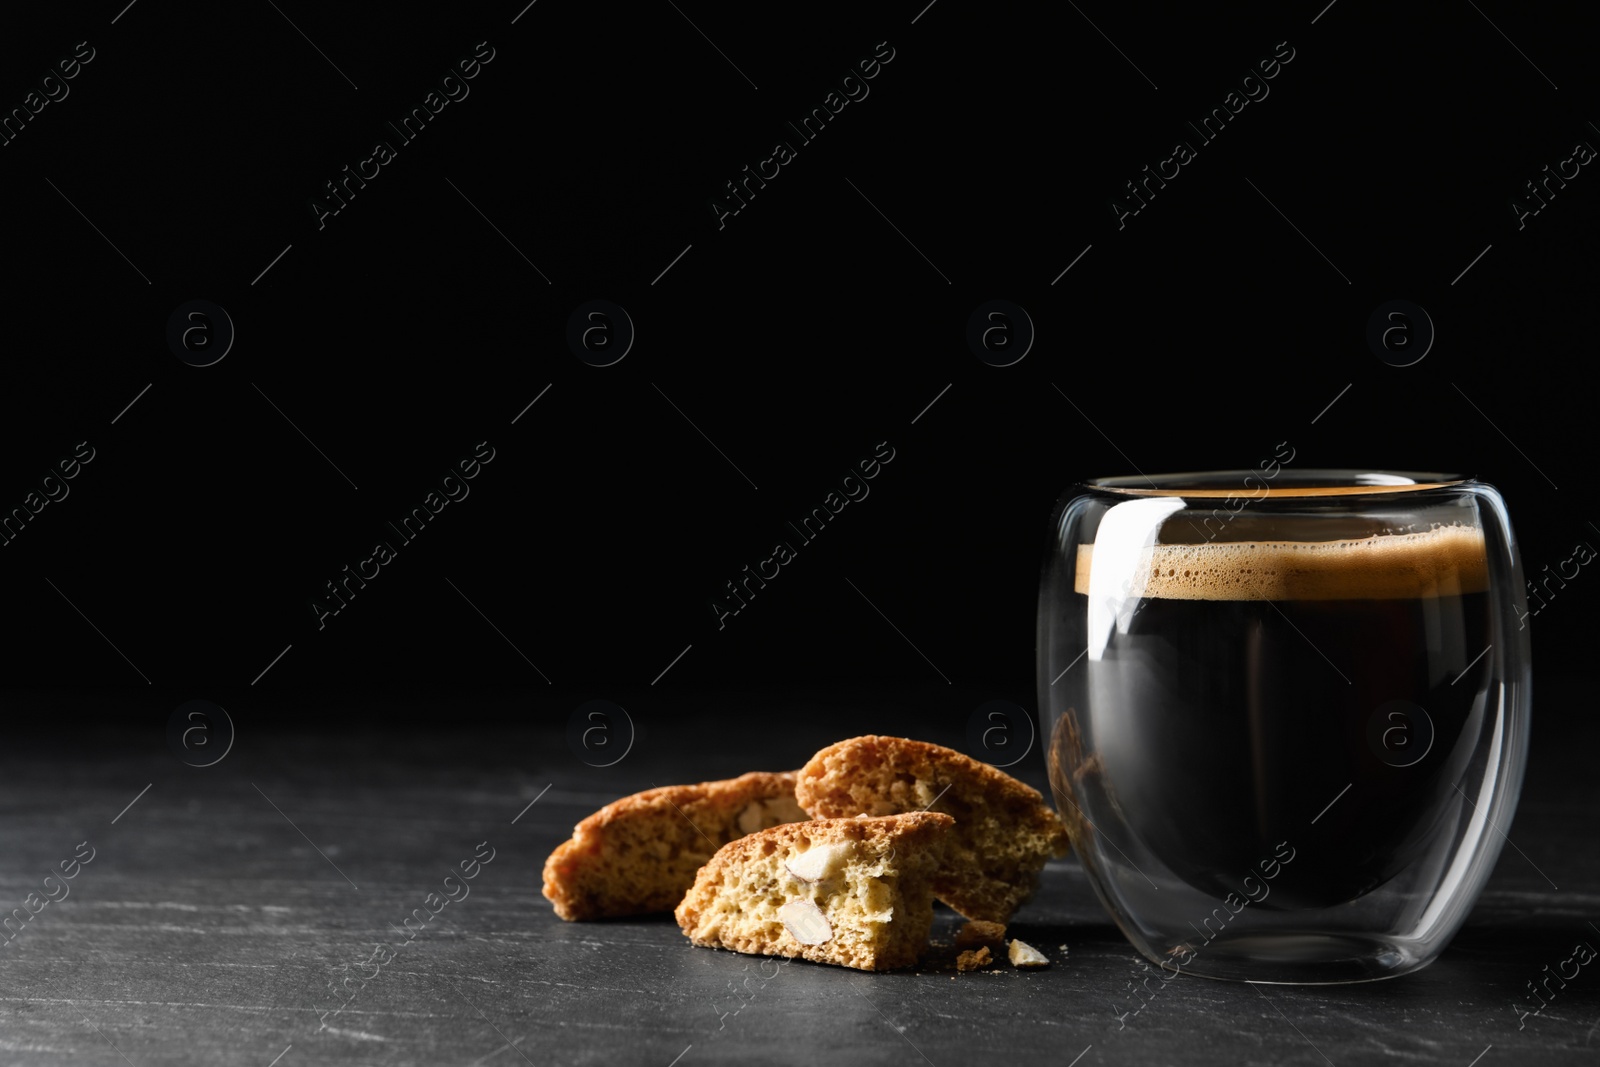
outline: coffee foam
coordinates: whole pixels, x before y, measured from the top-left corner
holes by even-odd
[[[1141,568],[1149,560],[1142,591],[1136,578],[1126,590],[1104,590],[1112,594],[1176,600],[1230,601],[1427,598],[1485,591],[1488,587],[1487,555],[1482,529],[1465,526],[1440,526],[1425,532],[1323,542],[1259,541],[1153,545],[1140,554]],[[1094,545],[1079,545],[1074,590],[1087,595]]]

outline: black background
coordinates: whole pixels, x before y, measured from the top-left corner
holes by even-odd
[[[645,719],[700,691],[836,686],[936,692],[950,683],[1031,702],[1036,576],[1051,502],[1086,475],[1256,466],[1287,440],[1295,465],[1463,471],[1503,489],[1531,573],[1600,537],[1583,502],[1590,463],[1594,181],[1586,168],[1519,232],[1512,196],[1594,131],[1588,22],[1462,3],[1404,12],[1373,4],[1086,8],[813,5],[791,8],[575,5],[436,8],[240,9],[151,3],[16,13],[0,49],[5,107],[85,38],[97,56],[0,156],[9,211],[0,505],[17,507],[55,460],[86,439],[97,457],[3,552],[11,693],[92,693],[81,713],[158,722],[181,700],[204,696],[264,725],[294,719],[297,694],[516,691],[518,714],[560,721],[581,697],[646,701]],[[882,440],[897,458],[798,560],[720,631],[710,601]],[[310,602],[481,440],[497,459],[322,630]],[[444,74],[486,39],[496,58],[320,230],[308,203]],[[720,230],[708,203],[883,40],[895,54],[854,102]],[[1121,230],[1110,201],[1284,40],[1295,56],[1212,144]],[[638,332],[627,358],[605,369],[581,363],[564,342],[568,313],[596,297],[626,307]],[[968,314],[995,297],[1026,307],[1038,339],[1016,366],[987,366],[965,344]],[[238,334],[226,360],[188,367],[164,342],[172,309],[197,297],[226,307]],[[1426,307],[1438,338],[1420,364],[1390,367],[1364,341],[1368,314],[1392,298]],[[1533,621],[1538,668],[1558,668],[1586,647],[1584,573]]]

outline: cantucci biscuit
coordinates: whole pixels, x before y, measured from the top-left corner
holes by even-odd
[[[842,818],[861,813],[876,816],[924,810],[949,814],[955,821],[947,863],[935,878],[935,896],[968,919],[1007,923],[1017,907],[1032,895],[1047,859],[1067,853],[1068,835],[1060,818],[1035,789],[993,767],[946,747],[904,738],[870,735],[839,742],[818,752],[799,772],[795,795],[803,808],[815,818]]]
[[[756,954],[791,957],[877,972],[913,965],[926,947],[933,920],[933,878],[944,862],[953,820],[944,814],[919,812],[885,817],[817,820],[782,825],[735,840],[718,851],[700,871],[675,913],[680,926],[694,944]]]
[[[571,839],[555,848],[543,869],[543,891],[561,918],[571,921],[671,911],[693,883],[698,869],[723,845],[744,835],[780,824],[809,818],[794,799],[795,772],[751,772],[734,779],[650,789],[612,802],[578,823]]]

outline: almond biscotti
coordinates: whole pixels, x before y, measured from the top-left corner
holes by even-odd
[[[670,911],[694,882],[697,870],[723,845],[744,835],[780,824],[809,818],[795,801],[795,772],[751,772],[734,779],[650,789],[612,802],[578,823],[571,839],[558,846],[545,861],[542,893],[551,900],[558,915],[569,921]]]
[[[951,815],[955,822],[945,865],[935,874],[935,897],[970,919],[1005,923],[1037,887],[1039,874],[1049,858],[1066,854],[1068,839],[1065,827],[1037,790],[993,767],[945,747],[904,738],[870,735],[839,742],[820,751],[799,771],[795,794],[800,804],[813,818],[834,819],[863,813],[874,816],[926,810]]]
[[[789,823],[743,837],[721,848],[702,869],[675,912],[680,926],[694,944],[756,954],[793,957],[874,972],[913,965],[927,945],[933,919],[933,879],[944,863],[954,821],[943,813],[917,812],[874,818],[848,818]]]

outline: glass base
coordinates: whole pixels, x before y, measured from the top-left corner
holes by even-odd
[[[1276,931],[1269,933],[1220,934],[1210,941],[1178,943],[1167,953],[1154,952],[1148,946],[1139,946],[1150,962],[1172,969],[1174,958],[1187,948],[1195,957],[1180,968],[1181,973],[1219,980],[1279,984],[1314,985],[1346,984],[1382,980],[1417,971],[1432,962],[1433,954],[1419,955],[1414,946],[1374,937]]]

